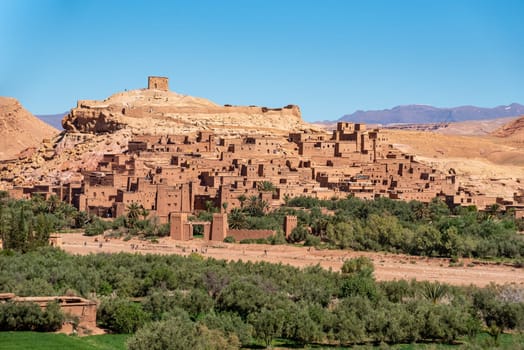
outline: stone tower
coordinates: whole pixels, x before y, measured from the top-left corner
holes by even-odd
[[[174,212],[170,214],[170,238],[176,240],[189,240],[190,236],[189,231],[186,227],[187,219],[187,213],[174,213]]]
[[[213,215],[213,219],[211,227],[211,235],[210,240],[215,241],[222,241],[226,238],[228,229],[228,225],[227,214],[225,213],[216,213],[214,214]]]
[[[285,217],[284,226],[284,230],[286,239],[292,233],[293,229],[297,227],[298,223],[297,218],[297,216],[288,215]]]
[[[149,76],[148,79],[148,89],[154,89],[164,91],[169,91],[168,83],[168,79],[167,77]]]

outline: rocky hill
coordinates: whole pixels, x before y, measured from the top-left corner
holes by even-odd
[[[41,145],[43,139],[49,139],[58,133],[58,130],[45,123],[34,116],[24,108],[16,99],[7,97],[0,97],[0,160],[16,158],[18,154],[24,150],[31,147],[37,147]]]
[[[505,106],[504,105],[491,108],[486,108],[471,106],[464,106],[449,108],[441,108],[425,105],[411,105],[397,106],[391,109],[363,111],[360,110],[348,115],[345,115],[338,120],[345,121],[360,122],[370,124],[412,123],[430,123],[453,122],[472,120],[477,120],[492,119],[504,117],[517,116],[524,114],[524,106],[513,102],[513,104]]]
[[[232,135],[240,133],[259,133],[286,134],[293,131],[318,131],[315,127],[302,121],[300,107],[293,105],[277,108],[233,106],[229,105],[221,106],[202,98],[188,96],[169,91],[165,91],[154,89],[141,89],[117,93],[102,101],[86,100],[78,101],[77,107],[72,109],[64,118],[62,122],[64,129],[70,132],[77,132],[97,134],[106,133],[111,133],[117,130],[126,129],[131,131],[135,134],[169,134],[192,133],[203,130],[212,130],[219,134]]]
[[[135,135],[195,134],[199,131],[209,130],[225,137],[250,134],[265,134],[286,136],[291,132],[326,132],[303,121],[299,107],[290,105],[280,108],[272,108],[249,106],[221,106],[202,98],[188,96],[165,90],[155,89],[142,89],[117,93],[102,101],[88,100],[78,101],[77,106],[64,116],[62,123],[64,130],[60,133],[38,120],[41,129],[51,128],[56,135],[40,145],[27,149],[15,159],[0,166],[0,177],[14,185],[29,185],[39,183],[53,183],[79,181],[81,177],[79,170],[94,170],[99,160],[107,153],[119,153],[125,151],[128,141]]]
[[[515,141],[520,141],[522,144],[524,141],[524,115],[511,121],[500,128],[496,130],[492,133],[493,136],[502,137],[514,140]]]

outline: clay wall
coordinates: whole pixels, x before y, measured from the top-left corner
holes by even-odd
[[[187,183],[182,185],[173,187],[160,185],[157,190],[156,207],[158,217],[162,223],[167,222],[168,215],[172,212],[192,212],[192,202],[190,187]]]
[[[105,206],[110,207],[116,199],[117,195],[117,188],[110,186],[90,186],[86,185],[84,188],[84,191],[82,199],[86,201],[86,206],[96,207],[97,206]]]
[[[171,239],[178,240],[189,240],[192,236],[192,232],[190,232],[191,226],[187,224],[187,219],[188,213],[170,213],[169,217],[170,227],[170,235]]]
[[[322,141],[312,142],[306,141],[308,142],[303,142],[299,144],[299,154],[308,157],[320,156],[325,157],[334,157],[335,153],[336,143],[332,142]]]
[[[243,230],[231,229],[227,231],[227,236],[235,237],[235,241],[239,242],[246,239],[259,239],[268,238],[275,235],[277,233],[273,230]]]

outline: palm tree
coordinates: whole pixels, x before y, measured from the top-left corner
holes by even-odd
[[[143,206],[135,202],[132,202],[131,204],[127,206],[128,213],[127,214],[127,225],[130,229],[131,228],[135,227],[140,215],[142,215],[143,211]]]
[[[240,195],[236,198],[239,200],[241,208],[243,208],[244,204],[244,203],[247,199],[247,197],[243,194]]]
[[[228,216],[228,220],[229,228],[232,229],[242,229],[247,227],[246,218],[243,212],[237,208],[233,208]]]
[[[140,211],[140,215],[141,215],[143,220],[146,220],[150,212],[150,211],[143,207],[143,205],[140,205],[141,210]]]
[[[422,290],[421,292],[424,298],[430,301],[434,304],[436,304],[447,295],[448,292],[446,286],[438,282],[436,282],[432,283],[427,281],[423,283]]]
[[[258,183],[257,186],[258,191],[263,192],[273,192],[275,191],[275,187],[273,183],[269,181],[262,181]]]

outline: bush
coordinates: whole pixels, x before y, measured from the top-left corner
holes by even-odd
[[[93,218],[90,223],[85,226],[85,231],[84,235],[89,236],[94,236],[103,234],[105,230],[109,228],[109,224],[97,217],[93,217]]]
[[[54,302],[48,303],[46,309],[42,310],[36,303],[14,303],[8,302],[4,304],[0,304],[0,331],[29,331],[52,332],[60,329],[64,320],[64,316],[62,313],[58,304]]]
[[[235,243],[236,241],[236,239],[232,236],[228,236],[224,238],[224,242],[227,243]]]
[[[288,238],[288,241],[292,243],[300,242],[305,240],[309,232],[304,226],[296,226],[298,227],[294,228]]]
[[[320,245],[321,244],[321,240],[320,237],[311,234],[307,234],[306,239],[304,243],[304,246],[313,246],[315,247]]]
[[[136,332],[138,328],[142,327],[150,318],[150,315],[143,311],[141,304],[118,298],[110,298],[103,301],[98,309],[97,316],[98,323],[101,327],[116,333],[130,334]]]
[[[377,286],[375,282],[371,277],[358,275],[347,278],[342,284],[341,291],[341,297],[361,296],[371,300],[375,300],[378,295],[378,291]]]
[[[152,323],[142,328],[126,342],[128,350],[148,350],[152,349],[175,350],[216,350],[220,349],[223,350],[236,349],[240,348],[240,344],[236,336],[227,337],[219,330],[211,330],[203,325],[192,322],[188,317],[178,316],[166,320]]]
[[[360,257],[351,259],[345,261],[341,269],[342,273],[349,274],[358,275],[368,277],[373,277],[374,268],[373,263],[371,259],[367,257],[362,256]]]

